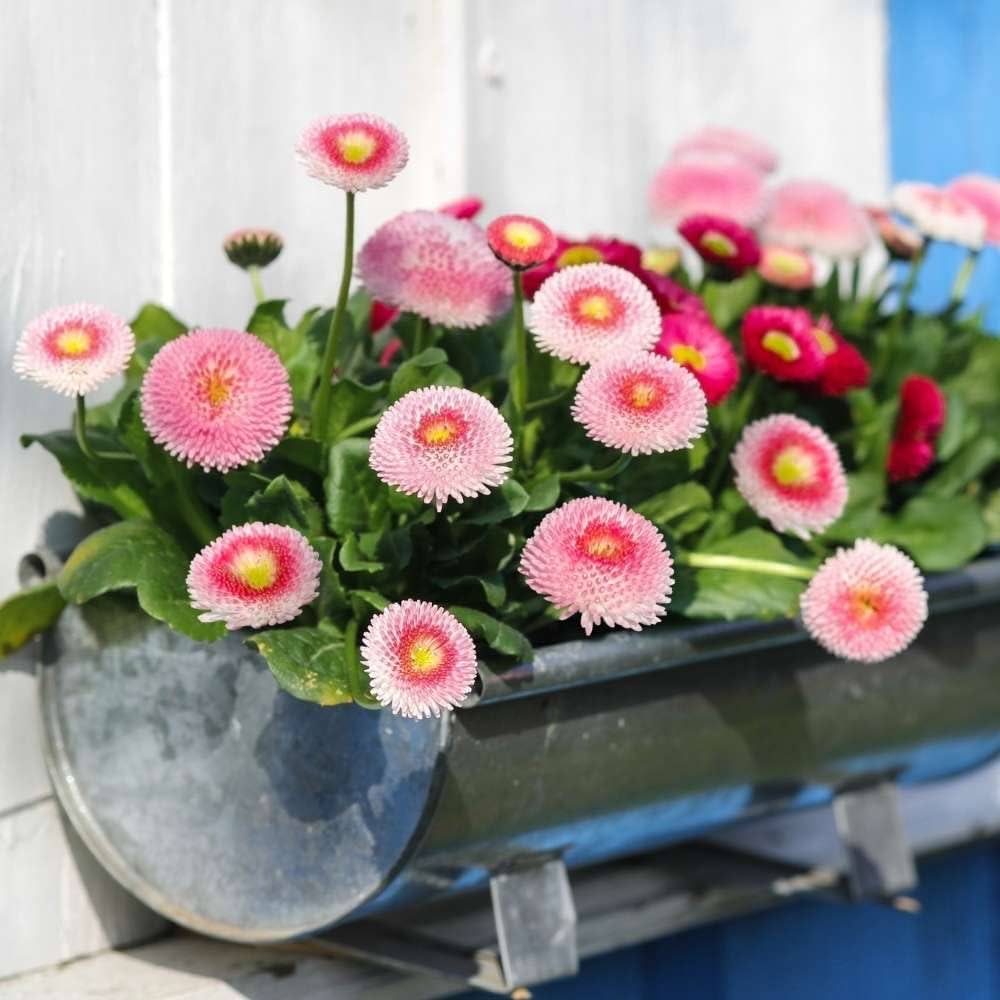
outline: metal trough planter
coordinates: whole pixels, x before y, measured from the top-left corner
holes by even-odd
[[[493,874],[527,862],[561,857],[570,867],[653,848],[742,819],[824,801],[843,789],[886,778],[905,783],[946,777],[983,763],[1000,750],[1000,556],[930,580],[932,617],[916,644],[903,655],[872,667],[827,658],[792,622],[677,625],[548,647],[530,664],[499,674],[485,672],[476,703],[440,720],[409,721],[352,707],[325,710],[279,692],[263,662],[236,638],[201,647],[150,621],[115,597],[70,610],[44,644],[41,689],[50,770],[58,793],[76,829],[107,869],[150,906],[182,925],[227,939],[262,942],[305,934],[363,914],[482,884]]]

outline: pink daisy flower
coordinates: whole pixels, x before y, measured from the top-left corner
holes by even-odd
[[[561,620],[580,612],[582,629],[589,635],[596,623],[635,629],[654,624],[663,616],[673,587],[673,562],[659,531],[651,522],[622,504],[598,497],[584,497],[567,502],[545,516],[525,546],[519,568],[529,586],[561,611]]]
[[[644,269],[638,276],[643,283],[651,292],[658,307],[663,315],[672,314],[685,314],[711,322],[706,306],[698,295],[672,279]]]
[[[818,378],[824,366],[825,356],[812,331],[813,327],[812,317],[805,310],[773,306],[756,306],[747,311],[742,321],[741,332],[745,355],[751,365],[779,380],[802,382],[809,382]]]
[[[460,704],[472,688],[477,672],[477,661],[473,640],[463,625],[448,610],[424,601],[406,600],[390,605],[373,617],[363,636],[360,651],[361,659],[370,678],[372,692],[379,703],[390,708],[393,713],[412,718],[436,717]]]
[[[589,437],[607,446],[633,455],[659,453],[687,448],[703,433],[707,425],[707,407],[705,395],[695,377],[677,362],[651,353],[641,353],[629,356],[610,357],[596,363],[586,372],[578,383],[572,410],[572,417],[585,428]]]
[[[771,244],[763,247],[761,251],[761,258],[757,268],[759,274],[770,284],[780,287],[796,290],[812,288],[815,283],[815,270],[813,261],[807,252],[792,247]]]
[[[871,238],[870,226],[864,212],[839,188],[826,182],[803,180],[786,182],[772,193],[761,235],[765,243],[782,244],[815,251],[833,257],[856,257],[867,248]]]
[[[671,155],[676,159],[717,155],[727,155],[743,161],[762,173],[770,173],[777,169],[779,159],[775,151],[765,143],[750,134],[735,129],[716,127],[706,127],[683,138],[674,148]]]
[[[580,240],[558,235],[556,249],[547,261],[525,273],[522,278],[526,298],[532,300],[539,287],[555,272],[564,268],[591,263],[604,263],[622,268],[642,278],[642,251],[638,245],[626,242],[613,237],[591,236],[584,240]]]
[[[921,574],[911,560],[895,547],[879,544],[869,539],[859,539],[851,549],[842,549],[822,564],[801,597],[800,606],[805,627],[816,641],[835,656],[868,663],[879,662],[904,650],[921,630],[928,614],[928,601]]]
[[[281,440],[292,412],[292,396],[287,373],[276,353],[250,333],[224,329],[198,329],[169,342],[157,352],[144,377],[141,390],[141,407],[144,424],[153,439],[172,455],[187,464],[223,472],[260,459]]]
[[[100,306],[82,303],[50,309],[29,323],[18,340],[13,359],[13,370],[19,375],[67,396],[84,395],[125,369],[134,351],[135,341],[131,328],[117,316]]]
[[[659,337],[660,315],[657,305],[648,289],[638,278],[621,268],[599,263],[574,266],[557,272],[544,283],[535,296],[529,315],[528,324],[540,350],[574,363],[589,364],[613,354],[632,353],[650,349]]]
[[[476,196],[468,196],[440,206],[437,211],[455,218],[465,220],[471,220],[482,210],[484,203],[482,199]]]
[[[868,385],[870,377],[870,367],[863,354],[833,328],[830,318],[824,315],[813,326],[812,333],[824,356],[825,360],[818,382],[818,388],[824,396],[840,396],[853,389],[863,388]]]
[[[512,214],[498,217],[492,221],[486,229],[487,241],[495,256],[510,267],[520,270],[530,268],[543,263],[555,252],[558,240],[551,229],[540,220],[529,216]]]
[[[890,481],[896,483],[918,478],[933,465],[936,455],[934,446],[930,441],[920,438],[894,438],[890,443],[887,455],[886,466]]]
[[[426,503],[434,503],[439,511],[450,497],[462,502],[465,498],[487,493],[504,482],[509,475],[513,446],[511,431],[498,409],[483,396],[463,388],[432,386],[408,392],[382,414],[370,444],[370,465],[382,481],[407,494],[415,494]]]
[[[889,212],[881,208],[869,206],[865,210],[891,258],[899,260],[912,260],[924,248],[924,240],[917,231],[896,221]]]
[[[266,267],[280,255],[284,245],[281,236],[272,230],[261,228],[243,228],[228,234],[223,243],[223,249],[230,262],[243,269],[254,267]]]
[[[1000,180],[989,176],[977,174],[967,174],[952,180],[946,187],[946,192],[970,204],[982,215],[986,222],[985,239],[992,244],[1000,245]]]
[[[672,225],[689,216],[704,213],[726,217],[744,225],[752,225],[759,220],[764,208],[764,184],[760,171],[741,160],[731,157],[671,159],[654,177],[650,193],[652,211],[661,221]]]
[[[228,629],[259,628],[280,624],[294,619],[318,594],[321,559],[303,535],[290,527],[255,522],[231,528],[197,554],[191,563],[186,582],[193,608],[204,611],[198,618],[205,622],[223,622]]]
[[[827,435],[817,427],[791,414],[777,414],[748,424],[731,456],[737,489],[756,514],[770,521],[776,531],[791,533],[805,539],[829,526],[842,514],[848,498],[847,480],[836,447]]]
[[[680,264],[682,260],[681,250],[675,246],[668,247],[652,246],[642,250],[641,265],[644,270],[649,271],[658,276],[665,277],[674,271]]]
[[[686,218],[678,226],[679,232],[706,262],[723,267],[737,275],[757,265],[760,259],[760,247],[752,231],[727,218],[702,214]]]
[[[891,201],[894,209],[909,219],[924,236],[934,239],[949,242],[972,249],[981,249],[985,238],[987,223],[980,211],[964,198],[930,184],[919,182],[900,182],[892,188]]]
[[[698,381],[709,405],[716,405],[723,401],[737,384],[740,372],[738,359],[727,338],[705,318],[683,314],[665,314],[661,321],[661,335],[654,349],[655,353],[671,359],[687,368]]]
[[[362,281],[376,299],[448,327],[467,328],[482,326],[507,310],[511,297],[511,282],[509,272],[493,255],[484,237],[483,230],[474,223],[437,212],[411,211],[398,215],[378,228],[362,247],[357,262]]]
[[[351,193],[386,186],[407,164],[409,150],[406,138],[396,127],[378,116],[367,114],[323,117],[309,125],[302,134],[296,148],[297,155],[309,175],[325,183]]]

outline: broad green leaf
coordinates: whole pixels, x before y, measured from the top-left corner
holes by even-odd
[[[761,287],[760,280],[754,271],[749,271],[742,277],[732,281],[723,282],[715,281],[707,281],[704,288],[703,299],[715,325],[723,329],[727,328],[741,318],[746,311],[756,302]]]
[[[453,577],[435,577],[431,579],[435,585],[447,589],[461,587],[481,589],[491,607],[501,608],[506,600],[506,589],[502,575],[499,572],[481,575],[471,574]]]
[[[280,687],[297,698],[325,706],[349,703],[352,699],[342,632],[326,622],[314,627],[297,627],[259,632],[246,640],[247,644],[253,647],[263,656]]]
[[[362,606],[373,609],[377,612],[383,611],[391,602],[381,594],[375,591],[364,589],[352,589],[349,593],[350,599],[354,602],[360,602]]]
[[[343,569],[349,572],[378,573],[385,569],[384,563],[368,556],[364,553],[357,535],[348,532],[344,537],[339,550],[339,562]]]
[[[935,452],[939,461],[945,462],[952,458],[964,442],[969,421],[964,400],[958,393],[948,391],[946,395],[947,402],[946,419],[944,426],[935,444]]]
[[[992,490],[983,508],[983,515],[988,528],[988,542],[995,545],[1000,543],[1000,490]]]
[[[561,482],[558,474],[552,474],[535,482],[530,489],[527,502],[524,508],[525,511],[538,512],[550,510],[558,502],[561,488]]]
[[[493,524],[516,516],[526,509],[529,498],[527,491],[515,479],[508,479],[499,487],[491,491],[487,496],[465,501],[462,511],[462,522],[466,524],[486,525]]]
[[[988,529],[979,506],[973,499],[964,496],[940,497],[921,495],[910,500],[898,514],[881,516],[871,535],[875,540],[895,545],[905,550],[921,568],[927,571],[944,571],[961,567],[981,552],[988,540]]]
[[[702,485],[692,482],[685,482],[654,495],[636,506],[635,510],[658,526],[665,526],[691,512],[698,510],[709,511],[712,506],[712,497]]]
[[[140,309],[136,316],[131,320],[130,325],[137,341],[154,340],[167,341],[175,338],[187,332],[188,327],[165,308],[155,303],[146,303]]]
[[[288,301],[287,299],[275,299],[262,302],[257,305],[247,324],[246,330],[255,335],[269,347],[277,353],[285,340],[291,336],[292,332],[287,323],[284,316],[284,308]]]
[[[404,361],[392,376],[389,388],[389,403],[394,402],[408,392],[434,385],[462,386],[461,374],[447,364],[447,356],[444,351],[438,348],[428,348],[415,357]]]
[[[321,534],[323,530],[322,511],[307,489],[300,483],[281,474],[273,480],[262,490],[255,492],[246,499],[244,522],[260,521],[288,526],[308,536]]]
[[[169,455],[153,441],[145,427],[141,417],[139,392],[135,391],[129,395],[122,404],[117,423],[118,436],[124,446],[136,456],[147,478],[158,487],[170,481]]]
[[[222,623],[199,622],[197,611],[191,607],[186,583],[189,561],[170,535],[149,521],[126,520],[95,532],[81,542],[64,565],[56,581],[63,598],[78,605],[109,591],[135,589],[140,607],[150,616],[199,641],[212,641],[224,635],[226,630]]]
[[[997,462],[1000,457],[1000,442],[995,438],[982,436],[973,439],[954,455],[926,484],[923,491],[924,496],[947,497],[955,496],[965,487],[991,469]]]
[[[335,441],[344,436],[345,430],[349,434],[353,425],[363,418],[370,417],[378,407],[383,397],[383,383],[372,386],[363,385],[350,379],[341,379],[332,387],[326,430],[313,426],[312,433],[327,441]]]
[[[47,581],[12,595],[0,604],[0,657],[7,655],[20,647],[35,635],[49,627],[57,620],[65,605],[65,601],[54,581]]]
[[[335,540],[327,537],[320,537],[309,540],[320,556],[322,564],[317,610],[319,620],[326,620],[341,615],[349,610],[350,606],[345,588],[334,559],[337,548]]]
[[[384,528],[388,521],[388,507],[387,498],[390,488],[380,481],[368,464],[369,440],[360,438],[349,438],[330,446],[329,468],[325,484],[327,517],[332,531],[340,537],[348,533]]]
[[[483,639],[489,647],[499,654],[515,658],[522,662],[530,660],[533,654],[531,643],[522,633],[493,617],[474,609],[462,606],[450,606],[449,611],[475,635]]]
[[[843,513],[822,535],[825,540],[851,543],[856,539],[870,534],[879,518],[881,508],[885,499],[886,481],[884,472],[867,471],[848,474],[848,500]]]

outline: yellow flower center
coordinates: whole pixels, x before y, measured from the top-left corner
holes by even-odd
[[[797,344],[793,338],[782,331],[773,330],[766,332],[760,344],[767,350],[777,355],[787,362],[794,362],[799,358],[801,353]]]
[[[503,230],[505,239],[512,245],[521,249],[530,249],[536,246],[541,242],[542,236],[537,227],[525,222],[516,222],[507,223]]]
[[[664,277],[669,274],[679,265],[681,257],[680,252],[677,248],[668,248],[652,247],[644,250],[641,259],[642,267]]]
[[[439,640],[431,635],[417,637],[410,645],[407,651],[407,659],[409,667],[418,674],[424,674],[432,672],[440,667],[444,659],[444,651]]]
[[[600,559],[615,559],[623,550],[622,540],[609,533],[602,533],[598,532],[590,536],[585,543],[586,552],[593,557]]]
[[[613,305],[605,295],[596,293],[587,296],[580,301],[578,307],[579,315],[585,319],[598,322],[607,321],[613,314]]]
[[[603,261],[603,256],[596,248],[586,245],[575,245],[566,249],[559,257],[556,262],[557,268],[561,268],[589,263],[598,263]]]
[[[773,251],[768,254],[767,264],[778,274],[787,278],[795,278],[805,275],[808,270],[808,263],[804,258],[784,251]]]
[[[731,258],[737,256],[737,248],[735,243],[725,235],[715,230],[708,230],[701,237],[701,246],[715,255],[726,258]]]
[[[92,334],[86,329],[73,327],[63,330],[57,335],[55,341],[58,352],[67,357],[77,357],[86,353],[90,350],[93,342]]]
[[[862,625],[870,624],[880,613],[882,602],[882,596],[878,589],[868,584],[862,584],[855,588],[850,597],[851,605],[855,617],[858,623]]]
[[[430,420],[421,430],[420,434],[425,444],[437,446],[451,443],[458,435],[459,429],[453,421],[446,417]]]
[[[705,368],[706,360],[703,354],[696,348],[687,344],[678,343],[671,346],[671,356],[677,363],[696,370],[701,371]]]
[[[808,485],[814,480],[816,472],[815,460],[812,455],[797,445],[790,445],[779,452],[772,464],[772,472],[777,482],[783,486],[790,487]]]
[[[829,356],[835,353],[837,349],[836,342],[829,332],[821,327],[814,327],[812,330],[813,335],[824,355]]]
[[[213,409],[217,409],[229,401],[232,397],[233,381],[231,374],[218,368],[212,368],[203,375],[201,382],[201,390],[206,401]]]
[[[650,381],[637,381],[629,388],[629,399],[632,406],[637,409],[644,410],[654,406],[659,400],[661,391],[660,386]]]
[[[342,158],[350,164],[357,165],[365,163],[375,152],[377,144],[374,136],[364,130],[353,130],[341,134],[336,141]]]
[[[247,548],[238,553],[231,563],[230,570],[235,577],[243,584],[253,590],[260,591],[272,586],[278,576],[278,565],[277,560],[272,552],[264,548]]]

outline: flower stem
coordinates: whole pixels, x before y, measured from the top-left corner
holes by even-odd
[[[932,241],[927,239],[922,249],[916,253],[910,262],[906,278],[901,288],[897,310],[889,327],[883,351],[876,368],[882,376],[888,375],[893,368],[893,360],[897,353],[901,336],[909,309],[911,297],[916,286],[919,275]]]
[[[515,368],[516,376],[513,395],[514,409],[522,422],[527,411],[528,401],[528,367],[527,336],[524,318],[524,295],[521,271],[513,270],[514,303],[513,316],[515,347]]]
[[[416,357],[426,349],[428,342],[429,324],[427,318],[417,315],[415,324],[412,356]]]
[[[315,399],[313,410],[313,426],[317,431],[321,439],[325,439],[325,430],[332,389],[332,382],[339,344],[343,327],[353,269],[354,220],[355,216],[355,193],[349,190],[346,194],[346,206],[344,256],[341,280],[337,301],[331,320],[320,371],[320,383]]]
[[[248,268],[248,273],[254,293],[257,304],[264,302],[266,297],[264,291],[261,279],[259,265],[250,265]]]
[[[773,561],[720,554],[692,552],[677,555],[677,562],[693,568],[720,569],[748,572],[806,580],[811,580],[815,573],[814,569]]]
[[[964,298],[980,255],[980,250],[971,249],[968,253],[957,271],[950,294],[949,305],[954,306],[961,302]]]
[[[762,379],[761,371],[755,371],[750,380],[743,394],[729,430],[723,440],[723,445],[711,475],[708,481],[708,492],[714,496],[718,490],[729,464],[730,454],[739,434],[748,421],[753,409]]]
[[[623,454],[612,463],[600,469],[583,468],[558,473],[560,480],[564,482],[580,483],[605,481],[614,477],[624,470],[629,464],[632,456],[628,454]]]
[[[170,459],[168,463],[176,489],[175,497],[179,513],[200,545],[206,545],[212,542],[218,535],[217,527],[211,515],[196,493],[189,471],[178,461]]]
[[[92,461],[106,460],[111,461],[136,461],[135,456],[128,452],[98,452],[93,449],[87,436],[86,421],[86,405],[84,395],[78,394],[76,398],[76,410],[74,424],[75,435],[79,447],[84,456]]]

